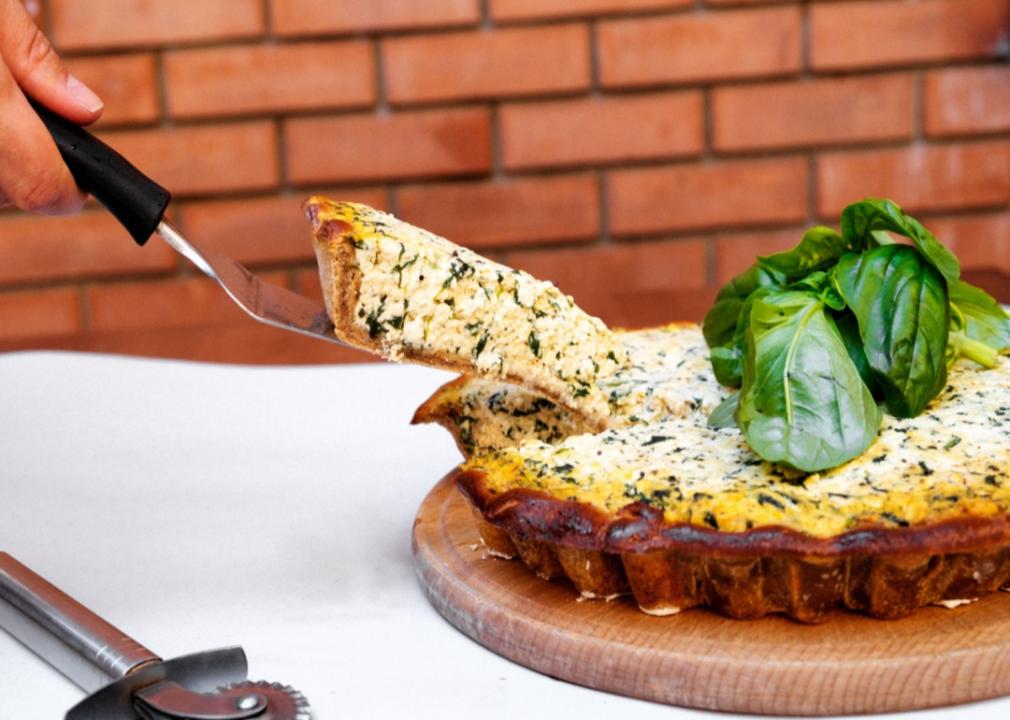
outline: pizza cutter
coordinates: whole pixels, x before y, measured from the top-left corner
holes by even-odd
[[[172,197],[169,191],[145,175],[113,149],[81,127],[53,113],[36,102],[30,102],[47,128],[79,187],[103,204],[129,233],[138,245],[143,246],[152,236],[157,236],[173,249],[191,262],[204,274],[215,281],[242,310],[259,322],[345,346],[335,335],[333,324],[322,304],[286,289],[261,280],[236,261],[220,254],[203,251],[164,216]]]
[[[66,713],[64,720],[311,720],[312,715],[304,695],[282,684],[247,681],[247,659],[241,647],[219,649],[164,660],[95,614],[6,553],[0,552],[0,626],[90,695]]]

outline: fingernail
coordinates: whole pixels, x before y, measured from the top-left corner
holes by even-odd
[[[93,91],[77,78],[69,74],[66,85],[71,97],[83,108],[92,113],[99,111],[104,107],[104,103]]]

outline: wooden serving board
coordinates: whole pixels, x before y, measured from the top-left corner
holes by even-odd
[[[746,713],[823,715],[898,711],[966,702],[1010,694],[1010,593],[997,593],[960,609],[926,608],[903,620],[887,621],[841,612],[824,624],[809,627],[777,616],[754,621],[732,620],[699,608],[671,617],[653,617],[640,612],[629,597],[610,602],[580,601],[567,581],[543,581],[532,574],[521,562],[487,557],[466,500],[445,479],[434,487],[419,509],[412,536],[417,574],[432,604],[453,626],[494,652],[537,671],[595,689],[681,706]]]

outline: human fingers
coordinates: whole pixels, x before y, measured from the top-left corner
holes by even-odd
[[[20,0],[0,0],[0,54],[14,79],[26,94],[65,118],[82,125],[89,124],[97,120],[101,114],[103,103],[97,95],[67,70],[53,47],[42,31],[37,27]]]
[[[80,191],[47,130],[27,99],[4,62],[0,61],[0,175],[0,205],[11,204],[30,212],[45,214],[63,214],[75,212],[83,206],[86,196]]]

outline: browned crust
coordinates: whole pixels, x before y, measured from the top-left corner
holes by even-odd
[[[365,330],[357,326],[354,313],[362,282],[362,276],[356,262],[353,241],[353,228],[346,222],[339,220],[319,220],[319,205],[308,199],[303,205],[303,210],[313,225],[313,244],[319,268],[325,306],[334,324],[336,336],[345,343],[384,357],[382,341],[371,338]],[[605,429],[607,422],[606,417],[590,417],[580,408],[572,405],[566,398],[522,376],[510,373],[503,376],[491,376],[502,381],[523,387],[547,397],[585,420],[589,427],[598,431]],[[443,352],[423,351],[404,346],[402,359],[413,363],[466,374],[475,372],[473,364]]]
[[[827,538],[817,538],[782,527],[763,527],[735,533],[664,521],[659,511],[637,502],[611,515],[584,503],[560,500],[540,491],[519,488],[492,495],[481,471],[456,471],[449,475],[471,504],[483,542],[495,556],[517,557],[542,578],[567,578],[583,596],[608,598],[630,592],[643,612],[665,615],[704,605],[733,618],[752,619],[776,612],[807,623],[825,621],[835,609],[849,609],[886,619],[902,617],[921,607],[946,600],[969,600],[1010,585],[1010,520],[1006,517],[964,517],[912,528],[865,527]]]
[[[464,387],[471,380],[470,376],[464,374],[442,385],[417,408],[411,420],[411,424],[439,423],[451,431],[446,409],[447,398]]]
[[[448,397],[466,384],[469,379],[469,375],[463,375],[440,386],[434,393],[417,408],[411,419],[410,424],[424,424],[431,423],[438,424],[450,434],[463,457],[469,457],[470,449],[466,447],[459,429],[450,416]]]

